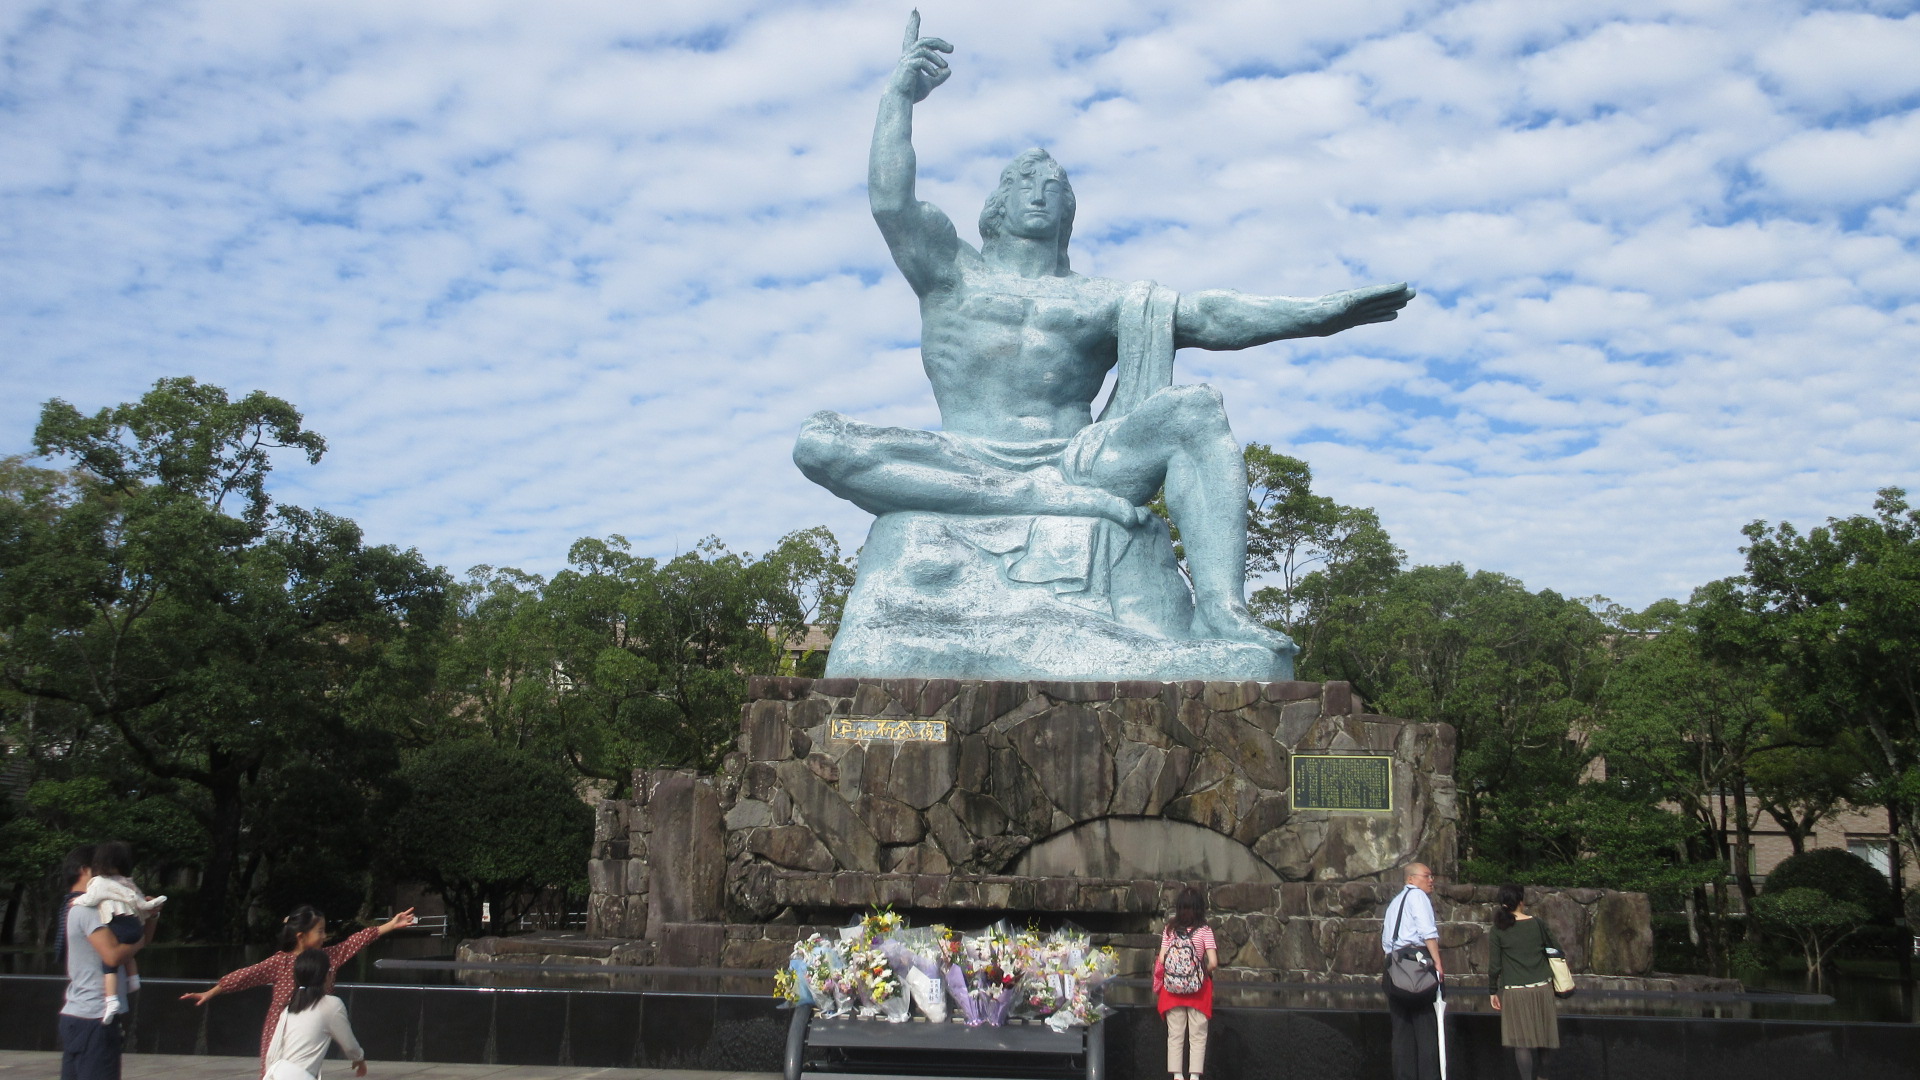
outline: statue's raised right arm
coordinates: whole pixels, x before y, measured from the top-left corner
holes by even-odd
[[[916,293],[923,295],[946,282],[961,244],[952,221],[937,208],[915,197],[916,156],[911,142],[913,106],[948,79],[952,72],[942,53],[951,53],[954,46],[939,38],[919,36],[920,17],[916,10],[909,20],[902,54],[881,98],[870,154],[869,189],[871,210],[897,264]]]

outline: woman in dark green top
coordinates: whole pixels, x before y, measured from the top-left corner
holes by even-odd
[[[1489,985],[1492,1007],[1502,1015],[1502,1044],[1513,1049],[1521,1080],[1544,1080],[1548,1051],[1558,1048],[1557,1011],[1546,950],[1553,942],[1544,922],[1525,913],[1524,891],[1515,884],[1502,885],[1498,893],[1499,907],[1489,941]]]

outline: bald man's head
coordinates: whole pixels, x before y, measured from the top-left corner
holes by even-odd
[[[1414,886],[1430,893],[1434,883],[1434,877],[1430,868],[1425,864],[1416,862],[1407,867],[1405,875],[1406,884]]]

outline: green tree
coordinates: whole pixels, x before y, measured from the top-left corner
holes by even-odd
[[[1326,583],[1311,612],[1320,646],[1305,676],[1346,680],[1381,712],[1451,724],[1459,737],[1454,773],[1461,795],[1463,873],[1473,880],[1628,887],[1677,896],[1711,872],[1677,848],[1689,825],[1661,806],[1657,788],[1647,777],[1607,767],[1592,745],[1596,708],[1612,666],[1620,613],[1602,601],[1565,598],[1551,591],[1533,592],[1509,576],[1452,565],[1389,570],[1384,565],[1340,577],[1339,566],[1315,572],[1308,584]]]
[[[1757,899],[1753,909],[1755,917],[1769,930],[1793,941],[1801,947],[1809,985],[1816,989],[1822,988],[1826,963],[1836,946],[1868,923],[1868,912],[1858,904],[1836,900],[1818,889],[1799,887],[1776,892],[1772,890]]]
[[[593,812],[574,790],[572,778],[561,767],[537,755],[480,739],[439,742],[418,752],[398,773],[401,793],[391,815],[391,848],[399,870],[419,877],[444,898],[457,934],[505,931],[532,905],[541,889],[584,891],[584,876],[592,840]],[[482,904],[490,905],[490,920],[482,920]]]
[[[1745,574],[1728,582],[1729,596],[1752,618],[1751,647],[1777,661],[1802,711],[1798,721],[1813,739],[1858,745],[1873,788],[1865,797],[1891,810],[1908,851],[1920,851],[1920,511],[1909,504],[1904,489],[1889,487],[1879,491],[1871,513],[1833,519],[1803,534],[1789,522],[1772,527],[1758,520],[1746,527]]]
[[[223,938],[235,930],[260,860],[248,844],[263,779],[287,753],[404,710],[397,702],[421,686],[423,646],[414,638],[435,633],[445,601],[446,577],[412,552],[367,545],[351,520],[272,503],[265,485],[276,449],[317,461],[326,447],[287,402],[256,392],[234,402],[222,389],[179,378],[162,380],[138,401],[86,415],[61,400],[47,402],[35,433],[35,450],[72,463],[56,482],[40,478],[0,501],[0,679],[13,694],[74,710],[88,738],[110,737],[144,778],[143,790],[174,795],[197,819],[207,838],[194,919],[199,934]]]
[[[1399,570],[1404,555],[1394,546],[1372,509],[1344,505],[1312,491],[1312,472],[1306,462],[1252,442],[1244,450],[1249,486],[1249,508],[1247,565],[1249,580],[1269,582],[1255,591],[1250,604],[1259,616],[1292,637],[1302,650],[1296,661],[1306,664],[1322,644],[1318,630],[1332,601],[1343,595],[1384,582]]]
[[[135,879],[143,883],[163,881],[169,869],[190,863],[200,852],[201,833],[191,816],[175,799],[133,791],[130,798],[125,794],[134,778],[99,767],[64,780],[45,775],[31,782],[18,800],[0,800],[0,879],[10,883],[7,917],[0,943],[14,944],[24,938],[49,943],[55,931],[55,919],[67,883],[55,880],[51,872],[73,847],[107,838],[127,840],[137,858]],[[22,935],[21,912],[30,910],[37,921]]]
[[[781,672],[785,643],[799,639],[809,622],[835,624],[852,576],[829,532],[814,528],[787,536],[763,559],[730,551],[715,539],[666,562],[632,555],[624,538],[579,540],[569,554],[569,567],[548,580],[515,570],[477,569],[466,589],[459,632],[446,660],[447,712],[462,723],[477,719],[497,742],[564,760],[583,777],[609,782],[616,796],[625,791],[637,767],[688,766],[712,768],[733,740],[748,677]]]
[[[1621,658],[1606,688],[1593,742],[1612,770],[1649,777],[1660,797],[1674,805],[1694,827],[1687,844],[1693,858],[1723,868],[1705,885],[1692,910],[1707,915],[1707,959],[1717,973],[1729,971],[1735,910],[1749,910],[1757,893],[1748,856],[1756,823],[1749,796],[1751,770],[1770,755],[1799,747],[1773,699],[1776,669],[1729,640],[1726,628],[1738,615],[1727,611],[1720,588],[1701,589],[1689,606],[1662,600],[1631,621],[1620,645]],[[1740,899],[1737,905],[1728,888],[1729,876]]]
[[[1794,854],[1804,853],[1818,825],[1848,807],[1869,805],[1873,797],[1872,785],[1863,781],[1871,772],[1859,746],[1856,732],[1839,732],[1831,744],[1784,745],[1753,759],[1746,770],[1749,789],[1760,809],[1776,823],[1789,840]],[[1803,737],[1790,716],[1785,725],[1797,737]]]
[[[1609,628],[1587,604],[1547,591],[1533,593],[1511,577],[1484,571],[1471,573],[1457,566],[1418,566],[1392,576],[1374,592],[1349,595],[1328,610],[1329,623],[1316,629],[1324,641],[1312,677],[1345,679],[1382,712],[1451,724],[1459,734],[1455,777],[1461,788],[1465,857],[1512,869],[1525,867],[1537,838],[1516,826],[1523,816],[1519,802],[1571,797],[1592,756],[1577,738],[1606,671],[1604,641]]]

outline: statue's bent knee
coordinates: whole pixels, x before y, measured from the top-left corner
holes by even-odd
[[[847,457],[845,418],[831,411],[823,411],[812,415],[802,424],[793,452],[793,459],[797,467],[810,479],[825,485],[825,478],[837,473]]]
[[[1207,384],[1186,384],[1164,388],[1156,396],[1163,397],[1178,428],[1185,433],[1200,433],[1213,434],[1228,427],[1223,397],[1218,390]]]

